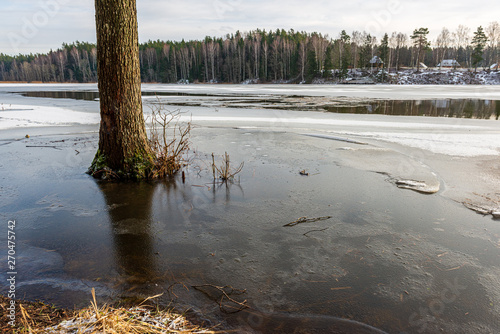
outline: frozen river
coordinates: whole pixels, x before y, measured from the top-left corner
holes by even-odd
[[[498,156],[500,152],[500,129],[496,104],[500,94],[493,86],[402,86],[226,85],[143,85],[146,117],[151,104],[162,102],[183,112],[183,120],[193,122],[191,164],[186,170],[186,182],[109,183],[97,182],[84,173],[97,150],[98,110],[95,85],[0,85],[0,136],[1,170],[0,217],[5,221],[15,219],[18,224],[19,271],[25,270],[18,286],[22,295],[66,306],[87,305],[91,287],[95,287],[100,299],[113,300],[165,293],[161,302],[192,311],[208,321],[259,332],[289,331],[298,328],[374,333],[379,329],[391,333],[426,333],[440,331],[458,333],[495,333],[500,326],[500,224],[491,217],[500,207]],[[235,163],[246,162],[237,182],[227,185],[213,184],[207,163],[212,152],[219,156],[227,151]],[[200,292],[190,286],[208,284],[246,289],[246,295],[233,297],[248,300],[251,309],[231,315],[222,312],[236,306],[227,301],[219,308],[217,291]],[[391,108],[389,101],[399,101],[412,110],[407,117],[370,112],[378,108]],[[325,106],[364,111],[360,114],[324,111]],[[442,110],[461,105],[453,114],[465,117],[433,117],[413,115],[451,115]],[[301,217],[328,219],[286,226]]]

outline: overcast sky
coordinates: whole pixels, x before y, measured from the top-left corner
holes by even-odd
[[[150,40],[181,40],[202,39],[207,35],[219,37],[238,30],[243,32],[258,28],[269,30],[281,29],[312,32],[317,31],[335,38],[343,28],[350,34],[353,30],[366,31],[380,38],[385,32],[390,33],[394,31],[403,32],[410,35],[415,28],[426,27],[430,30],[429,38],[434,40],[444,26],[453,32],[461,23],[475,31],[479,25],[486,27],[491,21],[500,21],[500,4],[493,0],[442,0],[438,1],[422,0],[372,0],[368,1],[354,0],[245,0],[137,0],[140,42]],[[46,52],[60,47],[63,42],[84,41],[95,42],[94,0],[0,0],[0,10],[2,17],[0,24],[0,53],[9,54]]]

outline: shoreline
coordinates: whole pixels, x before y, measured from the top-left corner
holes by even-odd
[[[377,70],[381,69],[368,69],[350,69],[346,78],[342,79],[334,79],[327,77],[318,77],[314,78],[309,82],[303,82],[299,83],[295,80],[289,81],[271,81],[265,82],[258,79],[248,79],[240,83],[226,82],[182,82],[184,81],[164,83],[152,81],[142,82],[143,85],[148,84],[157,84],[172,85],[176,84],[189,85],[230,85],[234,86],[243,85],[293,85],[298,84],[307,86],[312,85],[352,85],[356,86],[377,85],[397,86],[428,85],[451,85],[456,86],[465,85],[496,86],[500,85],[500,73],[498,70],[484,69],[475,70],[466,68],[446,68],[442,69],[436,68],[421,69],[420,73],[413,69],[401,69],[398,71],[387,71],[387,77],[386,81],[379,81]],[[0,81],[0,84],[97,84],[97,82],[77,82],[73,81],[59,82],[27,81]]]
[[[205,327],[201,321],[185,314],[177,313],[170,308],[161,306],[147,301],[155,298],[149,298],[133,303],[116,303],[112,305],[90,303],[89,307],[70,309],[57,307],[47,304],[42,301],[13,300],[0,293],[0,306],[4,311],[0,317],[0,331],[4,333],[10,332],[21,333],[72,333],[82,331],[93,333],[101,333],[100,328],[124,334],[128,333],[133,328],[135,333],[177,333],[181,332],[190,333],[226,333],[229,331]],[[105,318],[110,318],[111,323],[105,328],[101,322]],[[14,313],[9,310],[9,305],[15,305]]]

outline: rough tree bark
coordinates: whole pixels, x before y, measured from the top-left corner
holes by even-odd
[[[122,178],[147,178],[153,166],[154,155],[149,145],[145,128],[141,97],[141,84],[139,60],[137,13],[135,0],[95,0],[97,39],[98,84],[99,91],[101,119],[99,137],[99,149],[88,172],[96,177],[111,176]]]

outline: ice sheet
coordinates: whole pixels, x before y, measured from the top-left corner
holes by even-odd
[[[230,122],[245,123],[250,122],[274,124],[309,125],[329,125],[355,127],[375,127],[412,130],[421,129],[438,129],[442,130],[453,129],[461,129],[465,131],[475,129],[482,129],[478,126],[466,126],[451,124],[444,124],[422,123],[419,122],[411,123],[384,121],[356,120],[356,115],[353,115],[352,119],[344,120],[331,115],[318,113],[321,117],[298,117],[294,118],[286,117],[260,117],[256,116],[252,117],[240,116],[210,116],[186,115],[181,118],[182,121],[195,121],[200,122],[204,121],[223,122]],[[312,116],[318,116],[313,114]]]
[[[294,110],[274,110],[231,108],[194,107],[187,106],[179,108],[185,113],[182,119],[202,126],[245,127],[276,129],[282,131],[339,137],[349,136],[353,139],[362,141],[366,138],[429,151],[433,153],[464,157],[471,157],[485,155],[498,156],[500,148],[500,122],[492,120],[485,120],[400,116],[339,114]],[[337,85],[256,85],[246,86],[224,85],[171,85],[152,84],[143,86],[144,91],[186,92],[211,95],[210,98],[222,94],[242,95],[249,94],[267,96],[278,94],[313,96],[341,96],[398,99],[410,98],[414,99],[433,98],[491,98],[500,99],[500,91],[491,86],[387,86],[379,85],[358,87]],[[73,125],[99,125],[98,102],[58,99],[26,98],[9,92],[32,90],[73,90],[77,91],[96,90],[95,85],[46,85],[12,84],[0,86],[0,129]],[[149,110],[145,107],[146,116]]]
[[[473,85],[462,86],[450,85],[409,85],[405,86],[397,85],[175,85],[153,84],[144,84],[142,90],[157,91],[173,91],[191,93],[226,94],[245,94],[260,95],[279,94],[313,96],[344,97],[354,97],[399,100],[406,99],[419,99],[450,98],[461,99],[465,98],[482,99],[491,99],[500,100],[500,92],[497,86]]]

